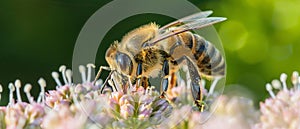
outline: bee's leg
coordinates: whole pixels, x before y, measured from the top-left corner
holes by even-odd
[[[142,63],[138,63],[136,74],[137,77],[136,84],[137,89],[140,85],[141,87],[142,70]]]
[[[176,83],[177,79],[176,74],[175,75],[175,70],[171,68],[171,71],[169,71],[169,64],[168,60],[165,60],[163,64],[163,69],[162,67],[163,74],[163,78],[161,82],[161,96],[159,97],[164,98],[165,98],[165,96],[166,92],[171,91],[169,90],[176,86],[177,82]],[[172,65],[178,65],[176,64],[172,63],[174,64]],[[170,76],[170,81],[169,79]]]
[[[147,88],[149,85],[149,79],[148,78],[144,76],[139,76],[141,77],[137,77],[137,81],[135,82],[137,82],[136,85],[138,89],[141,85],[144,89],[148,89]]]
[[[196,106],[198,107],[201,112],[204,110],[204,104],[202,100],[203,100],[202,91],[200,85],[201,87],[201,78],[197,68],[193,62],[189,57],[185,56],[184,56],[177,61],[178,62],[182,62],[180,61],[186,60],[186,61],[188,68],[191,80],[191,89],[192,95],[195,101]]]
[[[200,76],[197,68],[192,62],[189,58],[185,58],[187,59],[187,63],[189,72],[191,79],[191,89],[192,95],[195,101],[196,106],[198,107],[201,112],[204,110],[204,105],[202,101],[203,99],[201,87],[200,88],[201,82],[201,78]]]
[[[144,89],[147,89],[149,85],[149,78],[144,76],[141,78],[141,87],[142,85]]]
[[[127,94],[128,90],[133,87],[132,84],[130,75],[123,75],[127,78],[127,82],[125,79],[126,82],[122,82],[126,85],[123,86],[123,91],[126,95]]]
[[[136,86],[138,89],[141,85],[142,86],[145,88],[143,89],[147,89],[148,85],[149,87],[149,82],[147,81],[149,81],[148,77],[142,76],[142,63],[138,63],[138,65],[136,75],[137,77]]]
[[[162,71],[163,73],[163,78],[161,82],[161,96],[159,97],[164,98],[165,96],[165,94],[168,89],[169,83],[168,76],[169,78],[169,64],[168,60],[165,60],[163,63]]]
[[[175,67],[178,67],[178,65],[176,61],[171,60],[170,63],[172,64],[170,70],[171,68],[170,75],[170,80],[169,89],[171,89],[177,85],[177,79]]]
[[[170,92],[172,88],[174,88],[177,84],[177,79],[176,74],[174,70],[171,70],[170,73],[169,77],[170,77],[169,79],[169,83],[167,91],[164,92]]]
[[[104,89],[107,87],[113,90],[112,91],[114,90],[112,89],[117,89],[114,84],[113,87],[115,88],[112,88],[112,86],[108,86],[109,83],[107,82],[110,80],[113,73],[114,72],[116,71],[111,71],[102,85],[100,91],[101,94],[103,94]]]
[[[98,71],[96,76],[93,82],[93,84],[94,86],[96,82],[99,78],[101,74],[103,68],[105,70],[111,71],[111,69],[109,67],[105,66],[100,66],[99,71]]]

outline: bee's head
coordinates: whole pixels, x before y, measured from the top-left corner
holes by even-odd
[[[118,46],[118,42],[116,42],[108,48],[106,52],[106,57],[105,55],[106,60],[110,67],[116,70],[125,74],[130,75],[132,71],[133,64],[130,57],[125,53],[120,52],[117,48]]]

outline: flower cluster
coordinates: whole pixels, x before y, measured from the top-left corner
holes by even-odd
[[[42,78],[38,81],[41,90],[37,100],[29,93],[33,85],[25,84],[23,90],[26,95],[28,102],[23,101],[20,94],[22,85],[20,80],[16,80],[15,83],[10,83],[8,87],[10,91],[8,105],[0,107],[0,128],[15,129],[29,128],[32,129],[51,129],[55,128],[60,129],[70,128],[74,129],[95,128],[157,128],[162,129],[167,128],[190,129],[197,129],[206,128],[213,129],[218,128],[257,129],[280,128],[300,128],[300,78],[298,73],[294,72],[292,76],[292,88],[287,88],[287,74],[282,74],[279,80],[274,80],[265,86],[271,97],[260,103],[260,114],[254,107],[253,102],[249,99],[243,97],[223,95],[215,91],[219,79],[214,79],[208,89],[205,81],[201,81],[201,88],[206,103],[204,112],[200,112],[198,108],[195,107],[193,98],[191,94],[190,78],[189,74],[183,76],[177,75],[177,86],[170,89],[166,92],[164,99],[160,98],[160,93],[156,90],[154,86],[150,86],[145,89],[142,87],[131,86],[126,92],[120,91],[107,92],[103,94],[100,93],[100,88],[104,85],[101,79],[96,81],[95,83],[91,81],[91,70],[96,67],[92,64],[85,66],[80,66],[79,69],[82,79],[81,83],[75,84],[72,80],[72,71],[63,66],[59,68],[60,73],[56,72],[51,73],[53,78],[57,84],[55,90],[45,91],[46,81]],[[0,84],[0,93],[4,90]],[[187,68],[182,69],[187,73]]]
[[[22,102],[22,99],[20,94],[20,90],[21,84],[20,80],[15,80],[15,84],[11,83],[9,84],[10,94],[10,98],[8,106],[4,107],[0,107],[1,120],[0,125],[1,128],[13,129],[30,128],[39,128],[45,115],[45,107],[43,103],[41,102],[35,102],[28,91],[31,89],[31,85],[27,84],[24,89],[24,91],[26,94],[30,103]],[[17,101],[15,101],[13,97],[13,93],[16,89],[17,95]],[[41,86],[42,88],[44,80],[40,78],[39,82]],[[39,98],[41,101],[42,91],[41,93]],[[2,85],[1,87],[0,89],[2,89]]]
[[[266,99],[265,102],[261,102],[260,105],[260,110],[262,114],[260,118],[260,123],[256,124],[256,128],[260,129],[279,128],[292,129],[296,129],[300,128],[300,80],[299,73],[297,72],[293,72],[291,79],[293,86],[292,88],[288,89],[286,79],[287,81],[287,76],[285,73],[281,74],[280,79],[281,80],[274,80],[270,83],[266,84],[266,88],[269,93],[271,97],[271,98]],[[273,93],[276,92],[277,90],[277,93]]]
[[[208,119],[206,123],[202,126],[205,128],[212,129],[217,129],[222,128],[229,129],[233,128],[238,129],[249,129],[253,128],[253,126],[257,121],[259,117],[259,113],[255,108],[252,100],[249,99],[244,97],[234,96],[230,97],[225,95],[220,95],[217,99],[213,104],[211,109],[216,111],[210,111],[213,112],[213,113],[210,119]],[[215,124],[215,123],[219,123],[220,124]]]
[[[152,85],[147,88],[133,86],[125,94],[121,91],[113,92],[107,92],[106,94],[102,94],[98,91],[103,84],[103,80],[99,80],[94,83],[91,80],[91,70],[96,67],[92,64],[89,64],[85,67],[80,65],[79,70],[83,81],[77,85],[72,82],[72,71],[68,69],[64,65],[59,68],[59,72],[52,72],[52,76],[57,84],[55,90],[45,91],[46,81],[42,78],[38,81],[41,90],[37,99],[34,99],[30,92],[32,85],[28,84],[24,85],[24,91],[27,97],[28,102],[23,101],[20,94],[22,85],[20,80],[16,80],[14,84],[10,83],[8,87],[10,90],[9,103],[7,106],[1,107],[0,114],[1,123],[0,124],[1,128],[10,128],[14,129],[29,128],[46,128],[44,129],[58,128],[62,129],[67,128],[79,129],[84,128],[141,128],[147,128],[151,127],[158,128],[166,127],[172,123],[179,123],[182,121],[187,121],[191,115],[198,118],[201,112],[195,111],[197,115],[187,114],[187,109],[191,113],[193,106],[193,100],[188,86],[189,82],[184,81],[178,74],[178,87],[169,90],[166,95],[168,97],[165,99],[160,98],[160,94]],[[16,99],[15,101],[14,92],[16,92]],[[177,112],[182,112],[179,117]],[[186,80],[190,80],[188,74]],[[2,92],[2,86],[0,86],[0,92]]]

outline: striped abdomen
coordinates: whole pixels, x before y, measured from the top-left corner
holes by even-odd
[[[202,37],[196,34],[194,34],[190,32],[186,32],[178,35],[180,40],[182,40],[181,42],[191,49],[192,51],[193,56],[194,60],[195,60],[200,72],[201,73],[205,75],[212,76],[224,76],[225,72],[225,62],[223,57],[218,49],[212,44],[208,41],[206,40]]]

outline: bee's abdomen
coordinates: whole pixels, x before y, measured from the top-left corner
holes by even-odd
[[[190,48],[191,49],[194,56],[195,57],[193,57],[201,73],[211,76],[223,76],[225,73],[225,62],[223,57],[218,49],[212,44],[199,35],[188,32],[189,33],[185,33],[184,38],[182,38],[182,40],[186,46]],[[180,36],[183,37],[183,35]]]

